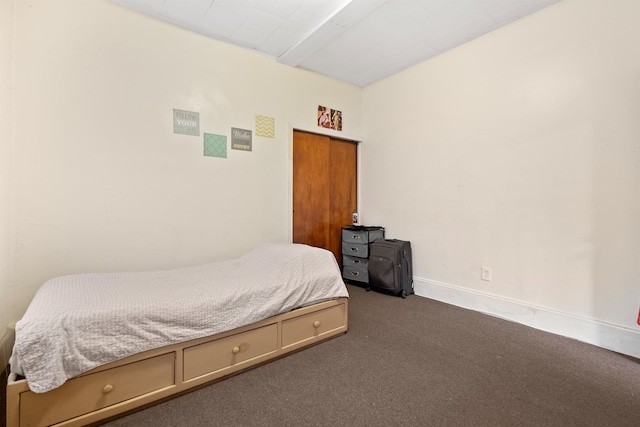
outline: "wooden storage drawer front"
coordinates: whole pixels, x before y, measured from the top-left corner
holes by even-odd
[[[184,380],[187,381],[203,375],[215,372],[277,350],[277,323],[266,326],[191,347],[184,350]]]
[[[330,331],[346,326],[345,311],[345,307],[343,303],[320,311],[283,321],[282,326],[282,347],[285,348],[309,339],[315,339]]]
[[[21,426],[47,426],[57,423],[154,391],[174,384],[175,360],[175,352],[165,354],[111,369],[70,379],[60,387],[49,392],[40,394],[29,391],[20,394],[20,414]],[[130,378],[134,375],[146,378],[144,382],[131,382]]]

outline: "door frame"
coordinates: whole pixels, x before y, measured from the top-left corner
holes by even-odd
[[[357,144],[357,172],[356,176],[357,182],[357,211],[362,219],[361,206],[361,151],[363,139],[361,135],[350,134],[319,127],[310,127],[296,124],[289,122],[288,127],[288,185],[288,242],[293,243],[293,146],[294,130],[331,137],[337,139],[347,140]]]

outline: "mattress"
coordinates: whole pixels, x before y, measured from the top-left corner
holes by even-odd
[[[228,331],[294,309],[332,299],[349,296],[337,263],[331,251],[300,244],[267,243],[257,247],[239,258],[179,269],[142,272],[78,274],[51,279],[40,287],[22,319],[16,323],[16,340],[10,362],[12,372],[25,377],[32,392],[41,393],[57,388],[68,379],[110,362],[144,351]]]

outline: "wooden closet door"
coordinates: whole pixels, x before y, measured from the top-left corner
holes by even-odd
[[[352,223],[352,214],[357,208],[357,143],[294,130],[293,149],[293,242],[306,244],[327,249],[333,252],[339,264],[342,265],[341,246],[341,228]]]

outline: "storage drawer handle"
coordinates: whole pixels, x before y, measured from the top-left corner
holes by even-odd
[[[357,252],[358,250],[358,248],[353,247],[349,249],[353,252]]]
[[[232,353],[235,355],[241,352],[247,351],[250,346],[250,344],[246,343],[242,343],[237,346],[234,346],[232,349]]]
[[[358,276],[360,273],[356,271],[352,271],[351,274],[354,276]]]
[[[358,264],[362,262],[359,260],[354,260],[352,261],[354,264]]]
[[[110,384],[108,384],[103,387],[102,392],[103,394],[107,394],[113,391],[114,387]]]
[[[318,328],[320,325],[321,324],[320,321],[316,320],[313,324],[314,328]]]
[[[351,238],[355,239],[359,239],[362,237],[359,235],[353,235],[353,237]]]

